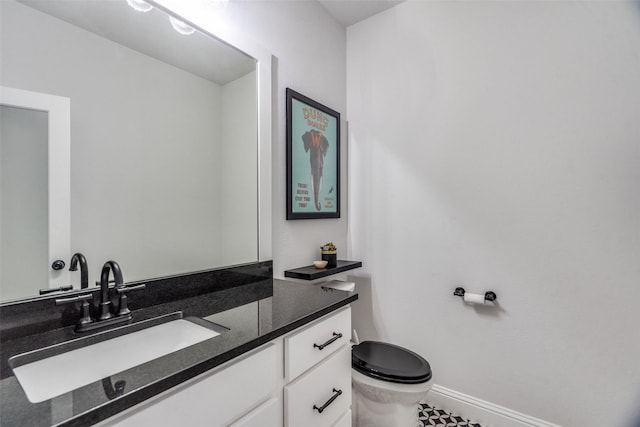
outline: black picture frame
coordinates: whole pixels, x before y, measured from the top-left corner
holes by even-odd
[[[287,87],[286,92],[286,144],[287,166],[286,176],[287,182],[287,220],[333,218],[340,218],[340,113],[313,100]]]

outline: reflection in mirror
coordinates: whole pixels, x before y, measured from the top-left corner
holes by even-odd
[[[33,110],[5,105],[0,105],[0,187],[0,229],[2,238],[0,252],[0,280],[3,298],[20,298],[27,291],[35,294],[37,288],[48,282],[47,268],[34,269],[28,264],[32,263],[47,266],[49,258],[47,240],[41,237],[48,235],[47,160],[47,137],[48,116],[47,112]],[[21,284],[32,287],[25,290]]]
[[[4,275],[0,284],[0,299],[34,296],[39,288],[66,286],[71,279],[76,290],[80,288],[80,274],[67,274],[72,253],[82,252],[88,260],[90,286],[96,282],[103,263],[113,258],[120,264],[127,282],[258,261],[258,238],[256,60],[199,31],[187,35],[176,32],[165,13],[155,8],[147,12],[136,11],[124,0],[28,0],[20,1],[4,0],[0,2],[1,59],[0,80],[1,86],[69,98],[71,107],[70,174],[70,248],[56,250],[54,238],[46,256],[34,250],[22,255],[11,252],[26,233],[37,234],[34,245],[46,248],[56,224],[50,224],[48,230],[29,225],[4,227],[5,205],[16,209],[18,217],[32,211],[46,217],[48,206],[30,208],[2,200],[2,250],[1,269],[17,257],[23,260],[19,273],[9,281],[24,292],[8,291]],[[42,170],[42,162],[51,162],[52,152],[42,143],[34,154],[18,161],[7,155],[2,145],[2,185],[16,183],[18,175],[4,164]],[[68,265],[60,272],[51,271],[51,263],[59,258]],[[27,277],[24,270],[32,270],[39,279]],[[34,184],[41,196],[46,184]],[[57,194],[49,194],[49,203]]]

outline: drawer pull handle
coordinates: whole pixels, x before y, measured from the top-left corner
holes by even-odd
[[[335,399],[342,394],[342,390],[336,390],[334,387],[333,391],[333,395],[325,404],[318,408],[315,404],[312,408],[318,411],[318,413],[322,413],[330,404],[332,404]]]
[[[324,343],[319,345],[314,343],[314,347],[320,349],[318,350],[322,350],[329,345],[343,336],[341,333],[337,333],[333,332],[333,337]]]

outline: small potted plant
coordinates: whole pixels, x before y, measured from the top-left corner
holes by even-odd
[[[321,246],[321,254],[322,260],[326,260],[327,264],[326,268],[333,268],[337,267],[337,248],[331,241]]]

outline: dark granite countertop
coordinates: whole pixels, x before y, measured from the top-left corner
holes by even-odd
[[[31,404],[7,364],[7,360],[14,355],[79,337],[70,326],[16,338],[2,343],[2,378],[0,382],[0,424],[5,427],[20,426],[84,426],[94,424],[215,367],[356,300],[357,293],[325,289],[317,285],[269,279],[142,308],[134,311],[134,323],[181,310],[184,317],[191,316],[205,319],[230,329],[218,336],[119,373],[41,403]],[[120,381],[125,381],[124,393],[116,397],[106,389]],[[121,357],[127,357],[125,348]]]

